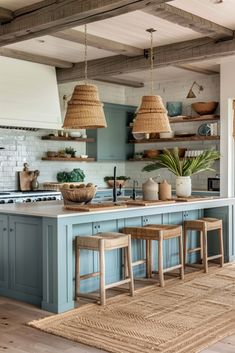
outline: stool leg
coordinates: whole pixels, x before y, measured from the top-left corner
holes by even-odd
[[[187,251],[188,235],[188,230],[186,226],[184,226],[184,267],[186,266],[187,262]]]
[[[127,253],[126,248],[123,248],[124,265],[124,277],[125,279],[129,277],[128,267],[128,263],[127,258],[128,257]]]
[[[146,245],[146,276],[147,278],[151,278],[151,274],[150,269],[151,268],[150,263],[151,259],[150,252],[149,242],[151,241],[147,240],[145,241]]]
[[[184,263],[183,250],[183,246],[182,231],[181,234],[178,238],[179,244],[179,259],[180,263],[182,266],[180,269],[180,278],[183,279],[184,279]]]
[[[207,273],[208,273],[208,255],[207,238],[207,229],[203,229],[203,258],[204,272]]]
[[[224,254],[223,239],[223,227],[222,224],[220,229],[219,227],[218,233],[219,231],[220,245],[220,254],[223,256],[220,259],[220,266],[223,267],[224,265]]]
[[[99,257],[100,275],[100,303],[101,305],[105,305],[106,300],[105,285],[105,254],[104,243],[104,239],[99,239]]]
[[[76,261],[76,265],[75,282],[75,300],[77,300],[77,296],[80,291],[80,250],[76,245],[75,253],[76,251],[76,255],[75,259]]]
[[[158,245],[158,268],[159,278],[160,286],[163,287],[164,287],[164,282],[163,265],[163,236],[161,231],[160,230]]]
[[[201,261],[203,264],[203,233],[204,232],[200,231],[200,246],[201,250],[200,248],[200,255]]]
[[[152,276],[153,269],[152,260],[152,240],[149,240],[149,265],[150,279]]]
[[[128,247],[126,248],[127,250],[127,257],[128,269],[130,281],[129,286],[131,296],[135,295],[134,294],[134,281],[133,274],[132,263],[132,259],[131,242],[131,235],[128,235]]]

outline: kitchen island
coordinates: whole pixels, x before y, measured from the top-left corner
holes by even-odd
[[[223,219],[224,236],[225,261],[235,260],[235,226],[234,222],[235,210],[235,198],[217,198],[186,202],[178,202],[170,204],[145,206],[130,206],[116,209],[85,212],[81,212],[64,210],[63,205],[60,201],[29,204],[18,204],[0,205],[0,295],[36,304],[45,310],[57,313],[74,308],[74,253],[73,241],[76,235],[91,235],[100,232],[113,231],[118,232],[125,226],[140,226],[153,223],[164,224],[183,224],[184,220],[197,219],[204,216]],[[120,279],[122,272],[122,261],[120,250],[109,251],[106,258],[107,270],[107,283]],[[96,271],[98,267],[98,254],[84,250],[81,254],[81,270],[83,274]],[[165,266],[177,264],[178,247],[176,241],[173,239],[165,242],[164,255]],[[133,259],[135,260],[142,256],[144,251],[144,244],[133,239],[132,244]],[[98,285],[98,278],[92,278],[83,281],[81,291],[95,290]],[[208,248],[211,255],[217,247],[217,242],[209,234]],[[192,232],[190,247],[196,247],[197,243],[196,233]],[[144,267],[135,268],[135,274],[139,276],[144,275]],[[191,254],[190,262],[196,262],[197,254]],[[156,244],[153,248],[156,253]]]

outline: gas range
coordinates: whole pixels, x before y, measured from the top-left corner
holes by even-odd
[[[33,191],[0,191],[0,204],[10,203],[35,202],[48,201],[61,200],[62,198],[61,193],[57,191],[51,190],[35,190]]]

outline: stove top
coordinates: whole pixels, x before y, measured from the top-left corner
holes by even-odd
[[[15,190],[17,191],[0,191],[0,204],[9,203],[28,202],[49,201],[57,200],[61,200],[61,194],[59,191],[51,190],[39,190],[21,191]]]

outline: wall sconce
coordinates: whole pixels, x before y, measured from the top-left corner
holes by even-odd
[[[196,96],[194,92],[193,91],[193,87],[196,85],[198,89],[199,93],[201,93],[199,92],[204,90],[202,89],[204,89],[202,85],[200,85],[195,81],[194,81],[186,97],[187,98],[196,98]]]

